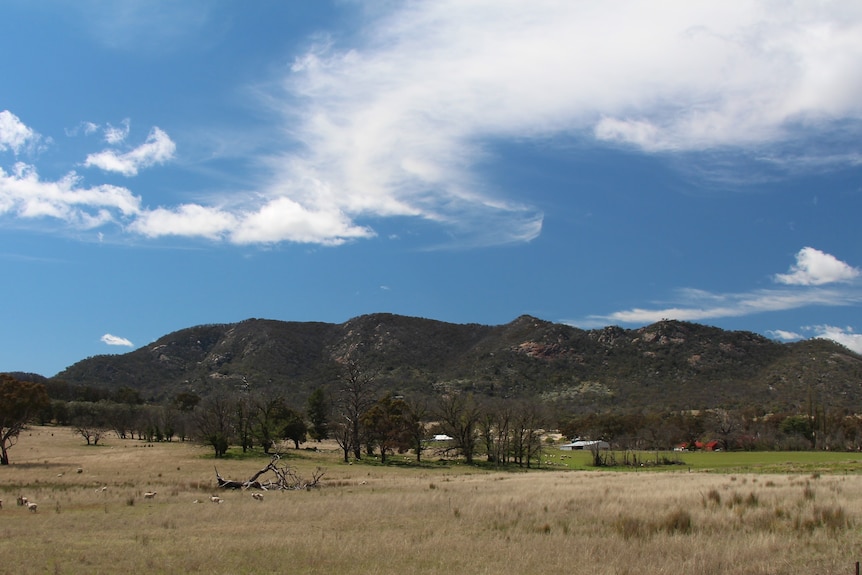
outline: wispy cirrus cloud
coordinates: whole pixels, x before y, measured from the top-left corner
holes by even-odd
[[[129,340],[125,338],[106,333],[99,340],[108,345],[113,346],[134,347],[133,343]]]
[[[769,330],[767,334],[776,339],[784,341],[795,341],[804,338],[802,334],[792,331],[777,329],[775,330]]]
[[[786,342],[796,341],[807,338],[827,339],[833,341],[842,345],[855,353],[862,354],[862,334],[855,333],[854,329],[850,326],[842,327],[827,325],[817,325],[813,326],[803,326],[799,328],[799,332],[782,330],[771,330],[767,333],[772,337]]]
[[[855,333],[852,327],[840,327],[825,325],[815,326],[809,329],[815,333],[814,337],[824,339],[828,339],[836,342],[859,354],[862,354],[862,334]]]
[[[611,146],[624,146],[649,153],[755,150],[773,166],[792,158],[796,167],[818,164],[805,158],[822,151],[804,148],[806,142],[830,140],[838,124],[849,147],[827,156],[834,165],[859,164],[862,129],[862,4],[836,2],[775,4],[767,0],[739,3],[670,2],[657,6],[632,0],[617,3],[495,0],[400,3],[388,10],[370,11],[344,45],[319,34],[267,94],[267,106],[282,118],[272,147],[253,158],[260,170],[241,197],[235,193],[230,206],[220,199],[140,211],[124,229],[151,238],[174,234],[242,244],[297,242],[333,245],[377,235],[367,222],[380,218],[419,218],[435,224],[464,246],[531,241],[541,233],[545,214],[524,195],[489,185],[481,172],[493,163],[492,144],[502,141],[544,142],[561,135]],[[129,135],[126,121],[105,133],[112,148],[88,155],[82,165],[129,176],[173,158],[177,147],[165,131],[154,127],[144,144],[130,150],[118,149]],[[121,29],[145,30],[162,20],[142,17],[142,5],[134,4],[100,20]],[[181,30],[183,19],[198,32],[213,19],[213,11],[176,9],[170,30]],[[21,149],[10,134],[5,137],[6,149]],[[789,273],[790,281],[801,281],[804,275]],[[117,221],[97,211],[99,221]]]
[[[799,133],[826,135],[836,120],[860,121],[862,108],[856,96],[862,75],[862,11],[846,4],[784,5],[779,11],[769,2],[738,4],[673,3],[659,8],[634,1],[621,4],[483,1],[467,3],[452,1],[407,4],[370,23],[358,41],[344,48],[323,40],[298,58],[284,82],[283,111],[294,139],[289,151],[274,157],[279,192],[299,201],[336,207],[349,215],[406,215],[495,236],[492,241],[526,241],[541,233],[542,214],[526,201],[504,201],[505,192],[484,186],[476,166],[487,159],[487,142],[502,140],[540,140],[562,134],[664,153],[734,148],[745,149],[768,147],[778,159],[783,143],[799,141]],[[489,218],[496,220],[493,226],[481,225]]]
[[[115,126],[108,124],[104,130],[104,136],[105,140],[108,144],[115,145],[122,143],[128,136],[131,128],[129,119],[127,118],[122,121],[120,126]]]
[[[566,322],[581,327],[596,327],[612,324],[647,324],[666,319],[673,319],[685,321],[698,321],[747,316],[761,313],[782,311],[814,306],[846,306],[862,304],[862,287],[852,280],[859,276],[858,270],[831,255],[806,246],[796,254],[797,265],[791,266],[790,274],[777,274],[772,277],[776,282],[785,284],[790,287],[765,289],[736,293],[715,293],[699,289],[685,288],[676,290],[672,303],[659,304],[652,308],[635,308]],[[845,285],[822,287],[828,283]]]

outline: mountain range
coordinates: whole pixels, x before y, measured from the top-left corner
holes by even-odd
[[[767,410],[802,410],[814,403],[825,408],[862,412],[862,357],[830,340],[818,339],[783,344],[750,332],[732,331],[681,321],[663,321],[637,329],[614,327],[585,330],[524,315],[505,325],[459,324],[383,313],[359,316],[341,324],[250,319],[236,323],[201,325],[173,332],[148,345],[124,354],[94,356],[75,363],[49,380],[54,383],[114,390],[131,387],[149,401],[163,401],[183,391],[205,396],[214,390],[228,388],[280,393],[300,404],[313,389],[335,386],[348,358],[374,377],[381,391],[428,396],[455,391],[498,397],[524,397],[548,401],[559,408],[577,412],[615,408],[674,409],[757,406]]]

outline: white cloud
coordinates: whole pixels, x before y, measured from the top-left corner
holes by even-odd
[[[849,265],[831,255],[810,247],[805,247],[796,254],[796,264],[791,267],[788,274],[775,274],[775,280],[780,283],[790,285],[800,285],[807,286],[850,281],[860,276],[860,270]]]
[[[130,340],[107,333],[101,337],[101,341],[106,344],[113,346],[118,346],[133,347],[133,344]]]
[[[32,129],[28,127],[15,115],[6,109],[0,112],[0,152],[10,150],[17,155],[19,152],[29,144],[38,140],[39,136]]]
[[[85,135],[90,135],[100,130],[100,126],[93,122],[87,121],[83,121],[73,128],[67,128],[64,130],[66,135],[70,137],[76,137],[81,131]]]
[[[860,275],[857,270],[827,254],[811,248],[803,248],[797,255],[797,264],[791,268],[790,280],[780,274],[773,276],[776,281],[792,286],[788,288],[755,290],[750,292],[719,294],[691,288],[677,290],[676,302],[669,305],[657,305],[655,309],[636,308],[614,312],[604,315],[595,315],[579,320],[569,320],[565,322],[585,328],[619,323],[626,324],[647,324],[666,319],[693,321],[747,316],[760,313],[782,311],[812,306],[842,306],[862,303],[862,289],[852,283],[846,286],[828,288],[816,287],[827,283],[846,282]]]
[[[245,214],[231,234],[231,240],[238,244],[261,243],[273,243],[284,241],[338,245],[349,239],[373,237],[373,230],[353,224],[349,218],[336,209],[311,210],[288,198],[282,197],[273,200],[255,212]]]
[[[862,334],[858,334],[853,332],[852,328],[842,328],[833,326],[824,325],[812,328],[818,333],[815,337],[823,339],[828,339],[836,342],[844,346],[858,354],[862,354]]]
[[[777,329],[778,330],[769,330],[767,333],[773,337],[780,340],[785,341],[794,341],[802,339],[805,337],[798,333],[790,331]]]
[[[831,136],[838,124],[848,141],[859,141],[862,108],[862,2],[783,3],[772,0],[709,3],[678,0],[663,3],[536,0],[443,0],[394,4],[387,10],[370,10],[345,47],[326,39],[299,55],[267,102],[283,113],[285,142],[263,162],[264,183],[248,201],[228,208],[202,203],[167,206],[144,212],[127,229],[153,238],[168,234],[204,237],[243,244],[287,241],[335,244],[376,235],[363,221],[394,216],[420,218],[437,223],[462,246],[530,241],[542,233],[542,210],[509,198],[483,180],[478,167],[487,165],[490,141],[544,141],[560,134],[654,152],[755,149],[770,163],[782,163],[791,148],[796,166],[807,165],[805,143]],[[113,148],[127,140],[129,121],[108,128],[105,135],[112,148],[87,156],[84,165],[133,177],[142,168],[170,161],[177,147],[165,132],[155,127],[144,144],[127,152]],[[142,40],[131,31],[162,30],[159,43],[169,43],[174,30],[202,30],[210,11],[177,9],[186,22],[160,15],[142,18],[142,8],[117,8],[93,18],[93,25],[124,31],[111,45],[135,45]],[[810,266],[784,275],[789,284],[837,277]],[[859,150],[847,149],[827,157],[832,164],[859,163]],[[722,310],[669,307],[669,311],[699,317]],[[20,149],[20,136],[4,136],[7,149]],[[649,310],[630,310],[631,317],[649,316]]]
[[[541,215],[525,206],[495,201],[496,190],[483,187],[474,171],[486,152],[482,142],[495,138],[527,140],[561,134],[590,135],[604,142],[631,145],[647,151],[748,147],[799,140],[799,133],[826,135],[833,121],[862,119],[862,5],[829,2],[817,4],[733,3],[543,2],[449,0],[405,4],[369,24],[358,42],[339,50],[333,42],[322,42],[298,58],[285,82],[285,112],[293,136],[305,146],[304,153],[288,152],[273,161],[284,167],[275,178],[288,184],[282,193],[307,206],[324,196],[348,215],[406,215],[496,232],[494,241],[529,240],[541,231]],[[504,226],[478,226],[489,213]]]
[[[587,326],[606,325],[610,323],[637,324],[645,324],[667,319],[691,321],[747,316],[759,313],[782,311],[811,306],[832,306],[857,304],[862,302],[862,292],[854,289],[845,290],[814,288],[799,290],[760,290],[746,293],[728,294],[715,294],[700,290],[684,289],[678,290],[679,304],[651,309],[637,308],[615,312],[605,315],[591,316],[582,321],[573,321],[574,325]]]
[[[835,342],[858,354],[862,354],[862,334],[854,333],[853,328],[848,326],[843,328],[827,325],[819,325],[815,326],[803,326],[800,331],[808,334],[812,337],[819,339],[827,339]],[[772,330],[767,333],[777,339],[785,341],[796,341],[807,338],[806,336],[796,332],[781,330]]]
[[[170,235],[192,237],[203,237],[211,239],[220,239],[237,225],[236,217],[232,214],[215,208],[210,208],[192,204],[188,204],[172,209],[159,208],[142,212],[136,220],[129,226],[130,230],[148,237],[157,237]]]
[[[106,171],[117,172],[127,176],[135,176],[140,169],[167,162],[172,159],[176,148],[175,144],[165,132],[157,127],[153,127],[145,143],[127,153],[120,153],[115,150],[105,150],[101,152],[88,155],[84,163],[86,167],[97,167]],[[125,138],[120,134],[109,135],[113,131],[109,128],[106,134],[106,138]]]
[[[34,167],[18,161],[9,174],[0,167],[0,215],[12,214],[19,218],[30,219],[47,217],[62,220],[77,227],[86,228],[94,228],[119,218],[127,218],[139,213],[141,200],[125,188],[108,185],[103,185],[92,187],[82,187],[80,178],[73,172],[54,182],[41,180]]]
[[[104,137],[106,142],[112,145],[116,145],[122,143],[130,133],[130,121],[128,118],[123,120],[120,127],[115,127],[110,124],[105,128]]]

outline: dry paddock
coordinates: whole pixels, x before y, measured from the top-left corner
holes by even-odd
[[[34,428],[9,452],[13,463],[0,469],[0,573],[178,573],[245,574],[254,573],[361,574],[602,574],[731,573],[742,574],[855,573],[855,561],[862,559],[862,477],[855,475],[727,475],[703,473],[481,472],[458,465],[443,469],[389,468],[341,463],[335,450],[286,460],[307,478],[318,465],[326,469],[321,488],[309,491],[267,492],[261,501],[242,491],[220,493],[223,503],[210,503],[209,496],[216,492],[212,459],[205,448],[179,443],[151,445],[108,437],[104,446],[87,447],[66,428]],[[266,459],[217,461],[222,476],[243,479],[265,465]],[[36,514],[14,504],[20,494],[39,504]]]

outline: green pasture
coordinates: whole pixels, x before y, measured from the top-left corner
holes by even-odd
[[[862,453],[817,451],[773,452],[764,451],[716,452],[695,451],[677,452],[627,452],[630,462],[635,456],[644,466],[617,466],[609,469],[630,470],[648,469],[652,470],[712,472],[725,473],[833,473],[852,474],[862,473]],[[591,453],[587,451],[564,451],[556,449],[546,449],[543,459],[543,466],[560,469],[594,470]],[[612,451],[616,462],[625,461],[626,452]],[[673,464],[656,465],[669,462]]]

